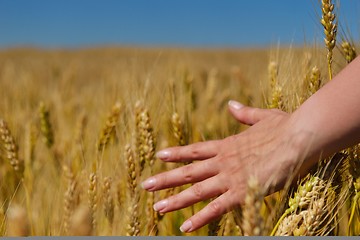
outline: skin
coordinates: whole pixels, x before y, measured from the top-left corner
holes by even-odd
[[[197,143],[181,147],[167,148],[157,153],[157,157],[165,162],[184,162],[198,160],[190,164],[150,177],[142,183],[142,187],[148,191],[154,191],[186,184],[193,182],[192,186],[175,195],[157,202],[154,206],[154,210],[164,213],[180,209],[191,205],[203,200],[214,198],[208,205],[184,222],[180,229],[184,232],[191,232],[201,227],[237,206],[243,204],[246,192],[247,179],[251,176],[256,176],[261,186],[273,186],[274,190],[281,189],[292,173],[303,175],[322,157],[330,156],[340,150],[360,142],[360,57],[358,57],[333,79],[305,102],[294,113],[290,114],[277,110],[261,109],[244,106],[236,101],[229,101],[229,111],[240,123],[250,125],[248,129],[238,134],[224,139]]]

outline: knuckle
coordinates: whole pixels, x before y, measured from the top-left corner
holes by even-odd
[[[208,207],[211,214],[211,215],[215,216],[219,216],[220,215],[224,213],[222,212],[224,212],[222,207],[220,203],[219,202],[214,200],[210,203],[209,203]]]
[[[195,144],[191,146],[190,150],[190,154],[192,158],[197,158],[199,155],[198,144]]]
[[[201,200],[203,196],[203,188],[202,184],[198,183],[192,186],[192,190],[194,195],[197,200]]]
[[[171,196],[167,198],[168,203],[168,207],[169,209],[173,209],[178,207],[180,205],[181,201],[179,201],[179,197],[177,193],[176,195]]]
[[[183,179],[187,182],[191,182],[193,179],[193,164],[191,164],[184,166],[182,169],[182,175]]]

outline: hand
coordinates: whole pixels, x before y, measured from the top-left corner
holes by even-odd
[[[299,158],[304,149],[304,138],[298,138],[299,134],[294,134],[290,122],[290,114],[274,109],[269,110],[247,107],[235,101],[229,101],[229,109],[233,116],[240,122],[251,126],[250,128],[239,134],[223,139],[197,143],[186,146],[168,148],[157,153],[157,157],[166,162],[183,162],[201,160],[151,177],[142,183],[142,187],[150,192],[191,183],[195,183],[190,187],[175,195],[154,204],[154,209],[162,213],[177,210],[207,199],[217,197],[196,214],[183,223],[179,230],[186,232],[192,232],[229,211],[234,207],[243,203],[246,194],[247,180],[253,174],[262,186],[270,181],[277,187],[282,186],[289,176],[290,171],[296,167]]]

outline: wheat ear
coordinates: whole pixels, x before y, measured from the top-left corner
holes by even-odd
[[[352,180],[355,193],[351,200],[350,217],[349,216],[348,228],[348,232],[350,236],[353,235],[354,229],[353,222],[357,206],[358,207],[359,207],[360,191],[360,161],[357,157],[358,157],[356,153],[356,157],[357,158],[350,159],[349,165],[350,163],[350,165],[349,169]]]
[[[118,101],[112,108],[112,109],[106,120],[105,124],[100,133],[100,136],[98,141],[96,145],[97,147],[98,152],[100,152],[104,150],[108,144],[111,138],[116,136],[116,125],[118,122],[121,110],[121,105]]]
[[[251,177],[248,182],[247,193],[245,199],[245,205],[243,209],[243,216],[242,227],[244,236],[260,236],[264,234],[264,220],[260,213],[264,197],[264,194],[256,178]]]
[[[71,170],[67,167],[65,165],[64,170],[64,171],[66,178],[68,182],[67,189],[64,196],[64,212],[63,219],[64,233],[67,234],[69,229],[70,223],[70,219],[74,210],[76,206],[76,197],[77,183],[74,175]]]
[[[348,64],[349,63],[351,62],[356,58],[357,54],[355,48],[351,43],[347,41],[343,41],[341,44],[341,47],[343,51],[343,53]]]
[[[208,225],[208,236],[218,236],[218,233],[221,227],[220,221],[221,223],[221,218],[218,218],[218,219],[211,221]]]
[[[103,196],[104,200],[103,202],[104,212],[105,216],[109,223],[110,227],[110,234],[112,231],[114,216],[114,200],[111,194],[111,190],[112,180],[110,177],[106,177],[105,179],[104,177],[103,188]]]
[[[297,229],[299,224],[302,220],[302,216],[298,214],[293,214],[286,216],[280,224],[275,235],[276,236],[292,236],[294,231]]]
[[[85,133],[86,128],[88,121],[87,117],[83,112],[78,118],[76,124],[76,126],[74,132],[74,144],[75,146],[73,152],[74,150],[73,156],[74,154],[74,162],[76,170],[81,168],[81,159],[84,159],[85,151],[84,147]]]
[[[140,164],[140,174],[141,174],[147,162],[149,166],[153,166],[154,162],[155,151],[156,145],[156,141],[154,135],[153,128],[151,124],[151,119],[148,110],[141,105],[139,100],[135,105],[135,113],[136,135],[136,149],[138,157]]]
[[[313,201],[318,198],[318,197],[326,186],[325,182],[321,179],[320,178],[315,176],[312,176],[304,183],[298,186],[297,192],[294,195],[294,197],[289,199],[289,208],[285,210],[284,214],[282,215],[273,229],[270,235],[271,236],[277,235],[281,233],[282,232],[286,232],[286,230],[280,229],[278,229],[281,223],[289,214],[294,212],[298,209],[300,209],[307,208],[309,204]]]
[[[269,108],[275,108],[284,110],[284,104],[283,99],[282,88],[279,83],[278,80],[278,73],[279,69],[278,65],[275,61],[271,61],[268,66],[268,71],[270,83],[271,95],[270,103],[268,105]]]
[[[321,73],[317,66],[314,66],[311,70],[310,81],[308,87],[309,94],[310,96],[317,92],[320,89],[321,85]]]
[[[41,133],[43,136],[43,140],[48,148],[50,149],[53,146],[54,142],[54,135],[52,125],[50,119],[50,112],[46,105],[42,102],[40,102],[39,107],[40,123],[40,127]]]
[[[173,135],[176,141],[178,146],[183,146],[187,144],[186,138],[184,125],[180,118],[179,114],[175,111],[172,115],[171,119],[171,123],[173,131]]]
[[[321,3],[322,15],[321,24],[323,25],[324,29],[325,38],[324,39],[327,50],[327,59],[329,75],[329,78],[331,81],[332,77],[332,68],[333,54],[333,50],[336,44],[337,24],[335,21],[334,5],[331,0],[322,0]]]
[[[11,133],[11,132],[6,122],[2,119],[0,119],[0,150],[3,150],[5,158],[9,161],[10,165],[12,166],[16,173],[19,173],[22,177],[24,169],[24,164],[23,160],[20,159],[18,155],[18,145],[17,145],[15,140]]]
[[[126,235],[129,236],[138,236],[140,233],[139,209],[139,193],[137,189],[137,175],[138,173],[136,169],[136,164],[133,152],[130,145],[128,143],[125,147],[125,157],[127,169],[127,179],[128,187],[130,198],[130,203],[128,209],[128,214],[129,218],[127,226],[127,231]]]
[[[298,228],[293,231],[293,235],[296,236],[311,236],[315,235],[316,230],[319,228],[322,222],[322,219],[326,212],[325,209],[325,200],[322,196],[321,198],[315,200],[311,203],[311,207],[307,210],[300,213],[300,216],[302,216],[302,223]]]
[[[89,180],[88,194],[89,198],[89,206],[91,214],[92,226],[93,232],[95,233],[97,229],[97,222],[96,215],[98,202],[98,198],[97,187],[98,183],[96,171],[94,171],[90,173]]]

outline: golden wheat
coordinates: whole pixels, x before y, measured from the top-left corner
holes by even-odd
[[[99,139],[97,143],[97,149],[99,152],[104,151],[104,150],[108,144],[110,139],[116,137],[116,125],[118,121],[120,115],[121,109],[121,105],[118,101],[112,108],[112,109],[106,120],[106,122],[100,134]]]
[[[325,39],[324,37],[324,39],[327,50],[327,55],[329,78],[331,81],[333,74],[332,68],[333,56],[333,50],[336,44],[337,26],[337,22],[335,22],[335,18],[336,18],[334,11],[334,5],[331,0],[323,0],[321,1],[322,7],[322,16],[321,21],[320,21],[324,28]]]
[[[263,190],[260,186],[256,178],[252,177],[248,180],[248,184],[247,193],[245,199],[245,203],[243,211],[243,218],[242,227],[244,236],[260,236],[264,234],[264,221],[261,215],[261,207],[263,202],[264,196]]]
[[[4,120],[0,119],[0,138],[1,142],[0,149],[4,151],[4,155],[10,164],[16,172],[22,174],[24,169],[24,164],[22,160],[18,158],[18,146],[15,141],[15,140],[12,135],[10,130],[7,125],[7,124]]]
[[[43,140],[48,148],[50,148],[53,146],[54,142],[54,137],[52,125],[50,119],[50,112],[46,105],[42,102],[41,101],[39,105],[40,123],[40,129],[43,136]]]
[[[348,64],[349,63],[351,62],[356,58],[357,54],[355,48],[351,43],[347,41],[343,41],[341,44],[341,47],[343,51],[343,53]]]

